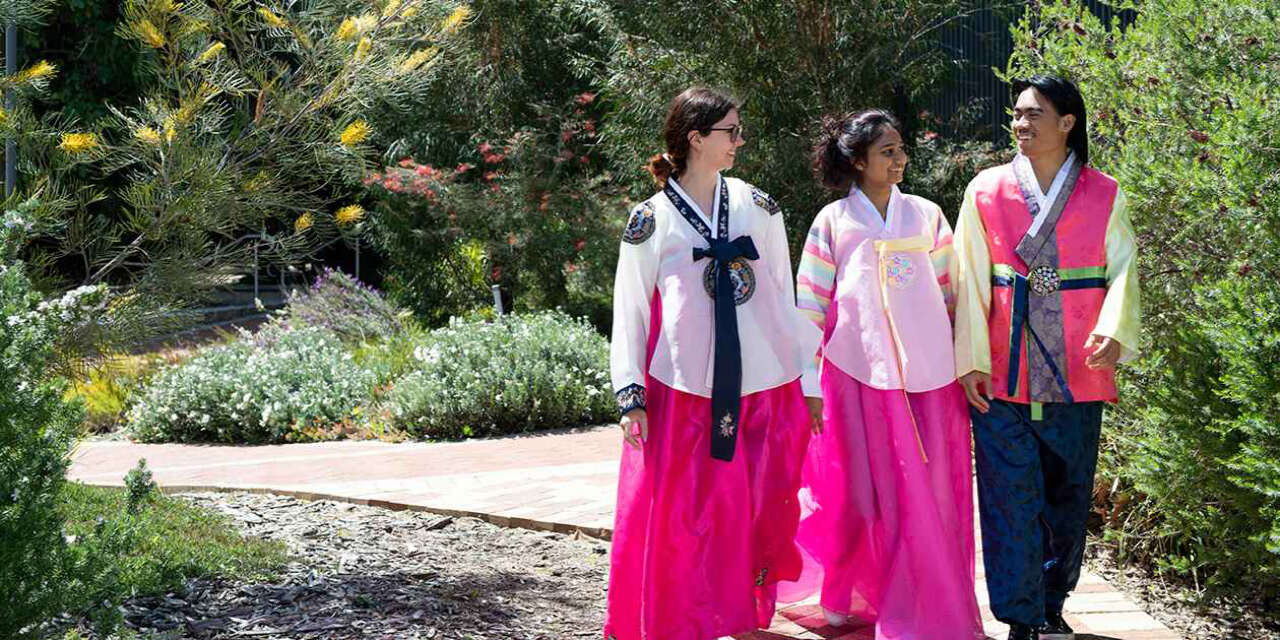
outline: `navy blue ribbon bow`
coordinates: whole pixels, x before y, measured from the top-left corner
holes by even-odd
[[[731,263],[740,258],[759,260],[759,254],[750,236],[741,236],[732,241],[725,240],[729,233],[729,195],[726,183],[721,177],[718,186],[716,235],[702,220],[669,180],[664,190],[668,198],[685,219],[710,246],[703,248],[693,248],[692,255],[694,262],[704,259],[713,259],[716,273],[714,296],[714,357],[711,410],[711,457],[728,462],[733,459],[740,414],[742,369],[740,343],[736,312],[737,302],[731,275]]]
[[[695,262],[705,258],[714,259],[716,272],[714,305],[715,331],[714,364],[711,407],[712,422],[711,457],[729,462],[733,458],[740,411],[742,368],[739,336],[736,312],[736,297],[730,271],[731,262],[739,258],[759,260],[759,254],[750,236],[740,236],[733,241],[713,240],[709,248],[693,248],[692,253]]]

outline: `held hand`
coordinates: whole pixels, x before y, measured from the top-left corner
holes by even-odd
[[[989,401],[991,390],[991,375],[978,371],[973,371],[961,377],[959,381],[970,404],[981,413],[987,413],[989,409]]]
[[[624,440],[629,444],[638,449],[642,447],[643,441],[647,440],[647,414],[644,408],[638,408],[630,411],[621,418],[620,422],[620,426],[623,432]]]
[[[811,430],[814,435],[820,435],[824,429],[824,425],[822,413],[823,405],[822,399],[818,397],[806,397],[805,399],[810,414],[811,422]]]
[[[1086,365],[1091,369],[1103,369],[1115,367],[1121,355],[1120,343],[1108,337],[1091,334],[1085,344],[1085,349],[1092,352],[1086,359]]]

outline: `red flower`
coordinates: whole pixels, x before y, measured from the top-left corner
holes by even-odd
[[[924,134],[924,138],[927,140],[933,140],[937,138],[939,134],[933,131],[926,131]]]
[[[484,162],[488,164],[495,164],[499,163],[504,160],[506,156],[502,154],[496,153],[485,153],[484,156]]]
[[[586,245],[586,241],[582,238],[578,238],[573,244],[576,251],[582,251]]]
[[[508,233],[507,239],[507,243],[509,246],[513,246],[517,244],[517,239],[514,233]]]
[[[415,173],[420,176],[424,176],[424,177],[433,175],[436,171],[429,165],[420,165],[415,169]]]
[[[486,154],[490,152],[492,148],[488,142],[483,142],[478,146],[478,150],[483,154]]]
[[[575,264],[571,262],[565,262],[565,273],[571,274],[577,271],[579,267]]]
[[[495,282],[501,280],[502,272],[502,268],[499,266],[494,266],[491,270],[491,280]]]
[[[596,129],[595,128],[595,124],[593,120],[588,120],[583,123],[583,129],[590,133],[595,133]]]
[[[584,155],[579,157],[581,164],[588,164],[589,160],[589,157]]]
[[[468,171],[473,168],[475,168],[473,164],[464,162],[456,166],[455,172],[460,174]]]
[[[409,167],[414,165],[414,160],[410,157],[406,157],[401,159],[397,164],[401,167]]]
[[[571,151],[566,149],[561,151],[559,157],[566,161],[574,158],[575,154]]]
[[[484,174],[483,178],[487,181],[492,181],[497,178],[499,174],[493,171],[491,171]]]
[[[1195,141],[1201,143],[1207,143],[1210,138],[1208,134],[1201,131],[1194,130],[1189,132],[1190,137]]]
[[[578,95],[575,99],[577,103],[581,105],[585,105],[590,103],[596,98],[596,94],[592,92],[585,92]]]
[[[573,136],[573,132],[567,129],[562,131],[561,135],[561,139],[563,143],[567,143],[571,140]]]

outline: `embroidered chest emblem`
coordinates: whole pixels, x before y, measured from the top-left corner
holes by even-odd
[[[755,586],[762,586],[764,585],[769,572],[768,568],[762,568],[757,574],[755,581]]]
[[[753,187],[751,190],[753,202],[758,206],[768,211],[771,216],[781,212],[780,206],[773,197],[757,188]]]
[[[914,264],[908,256],[901,254],[894,254],[884,258],[884,274],[889,284],[898,289],[906,288],[914,281],[917,271]]]
[[[720,434],[724,437],[730,437],[734,435],[736,428],[734,424],[732,416],[730,413],[726,413],[720,420],[718,426]]]
[[[731,261],[728,266],[735,304],[740,305],[748,301],[753,295],[756,289],[757,281],[753,270],[749,262],[746,258],[739,257]],[[717,263],[709,260],[703,274],[703,280],[704,288],[708,296],[714,299],[715,295],[717,271]]]
[[[623,233],[623,240],[630,244],[641,244],[650,238],[653,234],[656,226],[654,210],[649,202],[644,202],[635,208],[632,212]]]
[[[1041,296],[1048,296],[1054,293],[1061,287],[1061,278],[1058,272],[1054,267],[1047,265],[1039,265],[1032,268],[1028,276],[1028,285],[1031,292],[1036,295]]]

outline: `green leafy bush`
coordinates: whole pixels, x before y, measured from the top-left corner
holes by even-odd
[[[588,324],[557,311],[505,317],[491,324],[477,320],[452,320],[448,326],[431,332],[416,349],[417,369],[400,380],[386,398],[392,420],[403,430],[431,438],[452,438],[491,435],[579,425],[610,420],[616,410],[609,384],[607,342]]]
[[[0,230],[0,379],[0,475],[0,638],[24,637],[30,633],[30,626],[67,607],[72,597],[65,584],[81,572],[88,573],[83,558],[63,536],[64,520],[59,506],[71,447],[80,428],[81,406],[62,402],[66,384],[49,373],[55,364],[55,345],[63,332],[85,322],[105,301],[105,288],[80,288],[56,299],[46,299],[32,290],[24,264],[15,257],[35,223],[22,210],[6,211]]]
[[[1013,75],[1049,70],[1076,78],[1088,102],[1093,163],[1115,176],[1126,191],[1140,240],[1146,357],[1124,372],[1120,406],[1109,414],[1098,506],[1111,528],[1108,534],[1130,558],[1149,561],[1215,589],[1229,588],[1261,597],[1280,595],[1280,323],[1277,278],[1280,274],[1280,129],[1280,103],[1274,91],[1280,84],[1280,13],[1275,5],[1244,0],[1160,0],[1119,7],[1136,11],[1137,21],[1122,33],[1116,25],[1104,25],[1074,5],[1040,4],[1014,30],[1016,50],[1008,71]]]
[[[376,379],[373,373],[358,366],[334,332],[317,328],[286,329],[272,325],[232,343],[207,348],[184,363],[159,373],[129,412],[130,432],[142,441],[208,441],[246,443],[284,442],[295,432],[315,422],[325,423],[344,420],[367,398]]]

